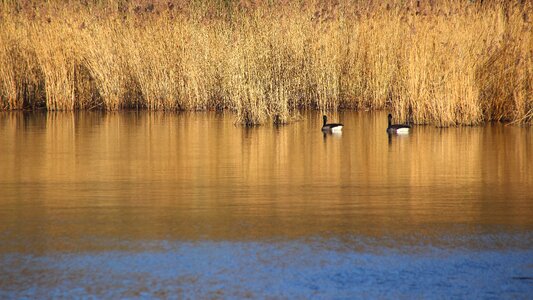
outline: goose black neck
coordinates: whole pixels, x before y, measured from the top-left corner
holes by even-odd
[[[323,125],[324,127],[327,123],[327,117],[325,116],[323,116]]]

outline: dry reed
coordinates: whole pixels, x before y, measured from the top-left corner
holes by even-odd
[[[217,1],[184,2],[178,1],[70,1],[66,4],[59,1],[28,1],[0,1],[0,109],[18,109],[44,107],[49,110],[146,108],[152,110],[198,110],[227,109],[235,112],[239,123],[253,125],[267,122],[286,123],[297,117],[300,109],[334,110],[339,109],[389,109],[400,119],[419,124],[433,124],[437,126],[473,125],[492,120],[525,123],[533,123],[533,76],[532,3],[528,2],[472,1],[415,1],[372,4],[348,1],[281,2],[277,3]]]

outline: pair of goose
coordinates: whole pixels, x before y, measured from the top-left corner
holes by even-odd
[[[401,134],[408,133],[410,128],[412,128],[408,125],[404,124],[392,124],[392,116],[390,113],[388,116],[388,122],[387,133],[394,133]],[[342,132],[343,124],[339,123],[333,123],[327,124],[327,116],[323,115],[323,122],[322,131],[325,131],[334,133],[338,133]]]

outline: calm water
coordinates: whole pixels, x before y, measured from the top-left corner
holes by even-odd
[[[107,298],[167,297],[174,298],[232,298],[272,296],[276,298],[528,298],[533,292],[533,129],[495,124],[483,127],[453,128],[416,127],[409,136],[387,136],[385,113],[340,113],[330,116],[331,120],[345,123],[343,135],[322,135],[320,113],[304,113],[304,121],[282,127],[266,126],[248,129],[233,125],[233,115],[210,113],[0,113],[0,298],[44,298],[93,296]]]

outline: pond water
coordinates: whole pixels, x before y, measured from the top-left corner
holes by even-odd
[[[417,125],[408,136],[386,135],[387,113],[341,112],[330,115],[330,120],[345,123],[341,136],[321,133],[322,116],[315,112],[302,112],[302,121],[282,127],[268,126],[245,128],[235,125],[231,113],[154,113],[148,112],[0,113],[0,298],[38,297],[167,298],[310,298],[528,298],[533,292],[533,128],[492,124],[480,127],[438,128]]]

